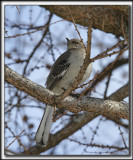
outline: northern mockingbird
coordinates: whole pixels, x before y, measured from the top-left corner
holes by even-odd
[[[86,53],[83,43],[78,39],[73,39],[69,40],[67,37],[67,44],[68,50],[61,55],[55,62],[52,67],[50,73],[47,78],[46,84],[47,88],[48,89],[57,94],[60,94],[64,92],[64,88],[66,91],[70,85],[74,83],[75,79],[77,76],[79,72],[81,67],[83,64]],[[38,144],[42,144],[40,145],[46,146],[49,136],[52,123],[53,116],[54,112],[54,107],[47,105],[41,121],[39,126],[35,137],[37,145]],[[81,83],[85,81],[90,76],[92,69],[92,64],[89,64],[88,68],[87,68],[85,73],[82,79]]]

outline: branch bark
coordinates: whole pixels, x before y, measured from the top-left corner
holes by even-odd
[[[33,155],[38,154],[47,150],[52,147],[53,147],[59,143],[64,139],[68,137],[74,133],[81,128],[90,121],[98,116],[100,114],[97,112],[88,112],[78,116],[72,120],[69,124],[55,134],[50,136],[50,138],[47,146],[45,147],[41,147],[36,145],[28,149],[28,153]],[[13,71],[9,68],[5,66],[5,80],[9,83],[13,85],[22,91],[23,91],[37,99],[42,101],[44,102],[48,102],[49,100],[54,102],[53,100],[54,94],[50,91],[25,78],[21,76],[17,73]],[[121,98],[116,96],[117,92],[120,92],[124,87],[127,91],[127,84],[110,96],[110,99],[114,99],[115,101],[120,100],[122,100],[123,96]],[[125,97],[128,96],[128,92],[125,92]],[[27,154],[27,152],[23,152],[22,155]],[[66,97],[69,98],[75,99],[72,97]],[[94,99],[90,99],[93,101],[94,100],[95,102],[95,97]],[[100,101],[102,102],[101,98]],[[110,113],[111,112],[107,113],[110,114]],[[104,100],[103,101],[104,103]]]
[[[57,105],[58,100],[58,96],[56,102],[56,95],[52,92],[35,83],[28,79],[24,78],[20,75],[12,70],[6,66],[5,67],[5,80],[12,85],[22,91],[33,97],[42,102],[44,102],[54,107],[55,105],[59,108],[63,108],[72,112],[89,111],[98,113],[100,115],[109,115],[115,117],[125,118],[128,119],[129,117],[129,111],[128,104],[120,102],[118,102],[110,100],[105,100],[98,98],[92,98],[84,96],[82,97],[77,101],[77,98],[75,97],[71,97],[69,96],[64,99],[59,103]]]
[[[112,100],[116,100],[117,98],[117,101],[120,101],[124,99],[124,98],[128,96],[129,92],[129,81],[128,83],[119,89],[108,97],[108,99]]]
[[[83,115],[78,116],[74,119],[66,126],[61,130],[57,132],[57,133],[50,136],[49,141],[47,146],[45,147],[36,146],[36,145],[32,147],[28,150],[29,154],[33,155],[34,153],[35,155],[45,151],[57,145],[64,139],[68,137],[74,133],[85,125],[89,122],[95,118],[100,114],[92,112],[88,112],[86,113],[81,114]],[[127,90],[128,84],[125,85],[115,92],[115,93],[108,97],[108,98],[113,99],[116,101],[120,100],[120,102],[123,98],[122,96],[121,99],[119,95],[119,99],[117,96],[115,96],[118,92],[123,91],[123,87],[124,88]],[[128,96],[128,93],[124,95],[126,96],[124,98]],[[28,154],[25,152],[23,152],[22,155],[24,154]]]
[[[123,15],[123,25],[124,31],[127,37],[129,37],[129,14],[130,6],[126,5],[104,5],[105,6],[101,5],[74,5],[76,6],[71,5],[69,6],[72,12],[72,15],[76,23],[83,26],[88,27],[88,14],[87,16],[88,11],[92,10],[93,15],[92,18],[93,23],[92,27],[95,29],[98,29],[103,31],[107,33],[111,33],[117,36],[117,37],[122,36],[124,36],[120,28],[121,28],[121,23],[122,17]],[[50,11],[50,12],[55,14],[58,16],[59,16],[65,20],[71,21],[72,23],[72,20],[69,14],[67,5],[51,5],[53,6],[47,5],[42,5],[39,7],[43,7]]]

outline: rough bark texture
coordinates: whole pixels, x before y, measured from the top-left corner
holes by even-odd
[[[89,105],[91,110],[93,111],[94,108],[94,112],[89,112],[83,114],[76,117],[66,126],[55,134],[50,136],[50,138],[47,146],[45,147],[38,146],[36,145],[23,152],[22,155],[28,154],[31,155],[35,155],[45,151],[55,146],[61,142],[64,139],[68,137],[84,126],[86,124],[96,117],[101,114],[111,116],[124,117],[129,116],[128,111],[128,106],[125,104],[119,102],[117,103],[116,101],[119,100],[121,101],[124,97],[122,96],[121,98],[115,95],[124,89],[126,90],[125,94],[124,95],[125,97],[128,96],[128,86],[127,84],[121,88],[109,97],[111,99],[116,100],[114,101],[108,100],[103,100],[101,99],[84,97],[80,100],[77,102],[80,104],[77,109],[78,110],[76,111],[81,110],[80,105],[83,107],[83,110],[90,110],[84,105]],[[54,101],[54,94],[50,91],[31,81],[23,77],[9,68],[5,66],[5,80],[9,83],[13,85],[20,90],[23,91],[37,99],[43,102],[48,102],[49,104]],[[77,99],[76,99],[72,97],[66,97],[64,101],[62,101],[63,106],[64,104],[68,105],[68,106],[64,106],[71,111],[74,110],[71,104],[75,103]],[[68,103],[68,98],[70,102],[70,109]],[[85,100],[81,100],[85,98]]]
[[[22,91],[28,94],[33,97],[42,102],[44,102],[50,105],[55,106],[55,105],[60,108],[63,108],[72,112],[89,111],[98,113],[100,116],[100,114],[105,115],[109,115],[115,117],[119,117],[128,119],[129,117],[129,109],[127,104],[126,103],[111,101],[113,100],[105,100],[98,98],[92,98],[84,96],[77,100],[77,98],[73,97],[67,97],[59,103],[57,105],[56,99],[56,95],[55,95],[50,91],[33,82],[32,81],[22,77],[22,76],[17,73],[13,71],[9,68],[5,66],[5,80],[12,85]]]
[[[47,146],[45,147],[36,146],[36,145],[32,147],[28,150],[28,154],[31,154],[31,155],[35,154],[35,155],[45,151],[51,148],[52,147],[56,146],[58,144],[64,139],[68,137],[84,126],[86,124],[98,116],[98,113],[92,112],[89,112],[82,114],[76,117],[66,126],[61,130],[59,131],[55,134],[50,136],[50,138]],[[115,93],[110,96],[110,98],[116,100],[114,101],[120,100],[120,102],[123,98],[122,96],[121,98],[114,95],[117,94],[117,90]],[[127,84],[126,85],[118,90],[118,92],[123,91],[123,88],[128,89]],[[128,94],[126,95],[125,93],[125,97],[129,96],[128,95]],[[26,152],[21,153],[23,154],[27,154]]]
[[[126,35],[128,38],[129,30],[129,23],[128,25],[129,20],[129,16],[130,6],[124,5],[126,6],[116,5],[110,5],[106,6],[100,5],[99,6],[95,5],[72,5],[66,6],[68,5],[51,5],[53,6],[47,5],[43,5],[40,7],[43,7],[50,11],[50,12],[55,14],[65,20],[72,21],[70,14],[69,9],[70,8],[72,15],[76,23],[85,27],[88,27],[88,16],[92,15],[92,28],[101,30],[107,33],[111,33],[117,36],[117,37],[122,36],[123,36],[122,29],[121,29],[123,25],[123,27]],[[122,20],[122,16],[123,18],[123,23]]]

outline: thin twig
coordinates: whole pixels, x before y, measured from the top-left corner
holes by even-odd
[[[47,27],[42,36],[42,37],[38,43],[34,48],[27,60],[27,62],[24,68],[22,76],[23,75],[24,76],[26,72],[27,67],[31,59],[35,53],[36,50],[38,49],[42,42],[44,38],[48,31],[48,29]],[[52,17],[52,15],[51,13],[47,22],[47,25],[50,24],[50,21]]]
[[[80,34],[79,29],[78,31],[77,26],[73,17],[71,11],[70,7],[68,5],[68,9],[70,13],[70,16],[74,24],[76,30],[79,36],[81,41],[83,44],[86,51],[87,53],[86,47]]]
[[[17,8],[19,15],[20,13],[20,12],[17,6],[16,7]]]
[[[88,84],[88,87],[82,92],[77,100],[73,105],[74,107],[77,103],[86,92],[90,86],[92,82],[93,83],[95,80],[95,78],[96,80],[98,76],[98,72],[97,72],[93,79],[89,81],[89,82],[78,87],[78,88],[82,88],[84,85]]]
[[[98,123],[93,133],[94,133],[92,136],[90,143],[91,145],[92,143],[93,142],[99,128],[99,126],[103,119],[103,116],[101,116],[101,117],[98,122]]]
[[[35,28],[36,30],[29,32],[21,34],[17,34],[12,36],[4,37],[5,38],[16,38],[17,37],[26,35],[37,32],[37,31],[44,30],[42,29],[47,28],[52,25],[56,23],[64,21],[65,20],[60,20],[55,22],[54,22],[50,24],[44,25],[43,27],[39,28],[37,27]],[[30,29],[35,29],[33,28],[32,28]],[[29,30],[28,27],[27,29]]]
[[[124,30],[123,15],[121,15],[121,30],[124,38],[127,43],[128,43]],[[129,45],[128,44],[128,46],[129,46]]]
[[[118,125],[118,129],[119,127],[120,134],[122,138],[125,148],[127,148],[127,146],[125,140],[123,136],[123,131],[122,133],[119,123]]]
[[[80,85],[75,89],[82,88],[87,85],[89,85],[89,84],[94,82],[97,78],[98,72],[99,72],[98,70],[92,80],[88,80],[90,81],[88,82]]]
[[[111,63],[110,64],[104,71],[98,74],[97,79],[97,80],[100,79],[104,74],[105,76],[105,73],[109,71],[118,60],[123,53],[123,51],[121,51],[114,61]],[[91,91],[93,89],[95,85],[92,85],[91,87]]]
[[[6,148],[7,148],[17,140],[24,131],[24,130],[17,136],[16,137]]]
[[[11,128],[8,127],[7,122],[6,124],[6,128],[8,128],[10,132],[11,132],[14,137],[16,137],[15,139],[14,141],[9,144],[6,148],[8,148],[16,139],[21,147],[22,146],[25,152],[28,153],[28,150],[26,148],[21,142],[19,138],[20,136],[24,131],[24,129],[17,137],[15,135],[13,131],[12,132]]]
[[[104,98],[105,100],[107,96],[107,92],[109,85],[109,83],[111,78],[112,72],[110,72],[108,76],[108,79],[106,83],[106,86],[104,94]]]
[[[91,62],[94,62],[96,60],[110,56],[118,53],[122,51],[123,52],[129,49],[127,48],[129,47],[122,49],[124,50],[116,51],[115,51],[109,54],[107,54],[108,52],[114,49],[122,44],[124,44],[125,41],[123,41],[125,40],[121,41],[116,44],[112,47],[103,52],[91,59]]]
[[[69,140],[77,143],[81,145],[87,146],[90,147],[88,146],[93,147],[97,147],[104,148],[115,149],[124,150],[122,149],[127,149],[129,148],[115,146],[107,145],[93,144],[91,144],[80,142],[70,138],[68,138]]]
[[[128,63],[128,59],[122,59],[118,61],[116,61],[118,62],[113,65],[113,68],[109,68],[109,66],[112,65],[113,62],[108,64],[105,68],[100,74],[99,72],[100,77],[98,77],[98,79],[92,84],[91,88],[93,88],[101,81],[110,73],[112,69],[115,69],[122,65],[127,64]],[[108,67],[109,69],[108,70],[107,72],[106,70]],[[106,71],[106,72],[105,73],[105,71]],[[101,75],[101,73],[102,73],[102,74]],[[86,92],[86,94],[87,94],[87,93]]]

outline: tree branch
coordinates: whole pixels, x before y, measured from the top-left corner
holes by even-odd
[[[104,5],[106,6],[101,5],[97,6],[99,5],[71,5],[69,6],[72,12],[73,17],[75,21],[75,23],[83,26],[88,27],[88,14],[87,16],[88,11],[92,10],[93,16],[93,20],[92,18],[93,23],[92,28],[101,30],[107,33],[111,33],[114,35],[116,35],[116,37],[123,36],[123,34],[120,28],[121,28],[121,16],[123,16],[123,26],[124,32],[126,35],[126,37],[129,37],[129,28],[128,24],[129,18],[129,14],[130,6],[126,5],[122,6],[123,5]],[[64,5],[42,5],[39,7],[43,7],[47,9],[52,13],[53,13],[61,17],[65,20],[71,21],[72,23],[72,20],[68,11],[68,6],[66,5],[62,6]]]
[[[49,29],[49,27],[47,27],[43,33],[42,37],[34,48],[33,50],[26,61],[26,64],[23,71],[23,75],[25,75],[27,67],[28,66],[31,59],[35,53],[37,49],[38,49],[41,44]],[[52,18],[53,14],[50,14],[49,18],[45,26],[49,25]]]
[[[44,88],[28,79],[24,78],[23,77],[6,66],[5,67],[5,80],[12,85],[22,91],[33,97],[42,102],[44,102],[50,105],[55,106],[55,105],[59,108],[63,108],[72,112],[89,111],[98,113],[100,115],[109,115],[115,117],[125,118],[128,119],[129,117],[128,113],[129,111],[128,104],[120,102],[118,102],[110,100],[105,100],[98,98],[91,98],[84,96],[79,99],[77,103],[77,97],[72,97],[68,96],[57,105],[56,96],[57,95],[47,89]]]
[[[88,112],[74,118],[69,124],[55,134],[50,136],[50,138],[47,146],[46,147],[34,146],[29,149],[28,150],[29,154],[38,154],[47,150],[52,147],[53,147],[59,143],[64,139],[68,137],[78,130],[90,121],[99,115],[99,113],[97,112]],[[6,81],[22,91],[23,91],[37,99],[42,101],[45,102],[47,101],[47,103],[49,98],[51,102],[52,101],[53,101],[54,94],[50,91],[25,78],[24,78],[17,73],[13,71],[9,68],[5,66],[5,79]],[[117,96],[113,96],[118,93],[117,92],[116,90],[115,94],[110,95],[110,99],[119,100],[117,99],[122,100],[123,96],[118,98]],[[122,88],[118,90],[118,92],[119,92],[125,88],[127,87],[122,87]],[[126,92],[125,97],[128,96],[128,92]],[[95,97],[94,100],[92,97],[92,102],[95,101]],[[22,154],[27,154],[27,152],[23,152]],[[101,98],[100,101],[102,102]],[[109,113],[107,114],[110,114],[110,110]],[[74,99],[71,97],[70,97],[70,98]],[[104,100],[103,101],[104,103]]]
[[[29,154],[38,154],[47,150],[57,145],[63,140],[71,135],[81,128],[89,122],[98,116],[98,113],[90,112],[86,112],[88,113],[83,113],[83,114],[76,117],[66,126],[61,130],[59,131],[55,134],[50,136],[48,143],[49,144],[45,147],[36,146],[36,145],[32,147],[28,150],[29,152]],[[121,100],[119,101],[123,100],[123,95],[121,98],[120,96],[118,97],[114,95],[118,93],[116,92],[119,92],[125,88],[126,90],[127,83],[126,85],[120,88],[120,89],[110,96],[107,98],[114,99],[116,101]],[[126,91],[127,94],[123,94],[126,96],[124,98],[128,96],[128,94]],[[21,154],[28,154],[25,151]]]
[[[108,99],[112,100],[116,100],[117,98],[117,101],[121,101],[122,100],[129,95],[129,81],[127,84],[123,86],[115,92],[108,97]]]
[[[94,84],[93,82],[90,88],[93,88],[99,83],[108,75],[112,72],[112,70],[118,69],[117,68],[122,66],[123,65],[128,64],[128,61],[130,60],[126,59],[121,59],[117,61],[113,66],[114,67],[109,68],[109,67],[112,63],[113,62],[109,63],[105,68],[104,66],[103,72],[102,70],[100,74],[99,72],[100,77],[94,81]],[[106,72],[105,72],[107,67],[108,68],[110,69]],[[88,93],[87,91],[86,94]]]

